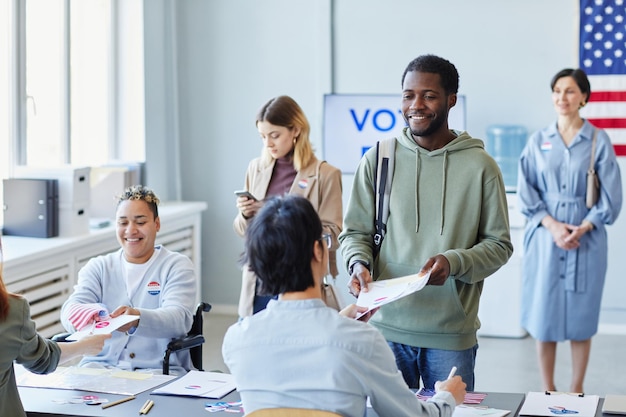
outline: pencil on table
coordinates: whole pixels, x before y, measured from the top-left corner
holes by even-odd
[[[151,400],[147,400],[143,407],[141,409],[139,413],[140,414],[148,414],[148,413],[154,404],[155,403]]]
[[[102,405],[102,409],[104,409],[123,403],[132,400],[134,400],[136,397],[134,395],[114,401],[113,402]]]

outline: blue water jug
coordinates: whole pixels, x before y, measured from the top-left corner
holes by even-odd
[[[486,150],[495,160],[498,164],[503,175],[505,186],[508,191],[515,191],[517,183],[517,171],[519,158],[527,141],[527,130],[524,126],[516,125],[492,125],[487,128]]]

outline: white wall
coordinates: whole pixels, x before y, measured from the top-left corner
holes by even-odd
[[[391,0],[383,2],[376,0],[338,0],[336,16],[337,27],[336,79],[337,93],[401,93],[401,75],[408,62],[419,55],[431,53],[447,58],[456,66],[460,74],[460,93],[467,96],[467,130],[476,137],[484,137],[487,125],[494,123],[510,123],[526,125],[531,131],[542,127],[554,118],[549,83],[552,76],[559,70],[568,66],[577,66],[577,30],[578,0],[560,0],[552,1],[532,0],[520,2],[491,0],[454,1]]]
[[[324,1],[295,2],[290,0],[246,1],[196,1],[178,2],[178,60],[183,198],[187,200],[205,200],[210,205],[203,218],[203,252],[204,298],[216,305],[236,305],[240,287],[240,271],[237,264],[243,245],[232,229],[232,222],[236,214],[234,190],[242,188],[248,161],[260,154],[261,142],[254,123],[257,110],[271,97],[283,94],[291,95],[313,119],[320,112],[323,92],[328,91],[329,69],[328,3]],[[319,144],[319,124],[315,124],[313,134]]]
[[[263,0],[186,0],[175,2],[178,89],[182,191],[183,200],[206,200],[210,206],[203,216],[203,297],[215,305],[236,305],[240,286],[240,274],[237,264],[243,241],[232,231],[232,220],[236,214],[234,190],[242,187],[247,162],[260,153],[261,142],[254,126],[255,111],[269,98],[282,94],[291,95],[302,105],[312,125],[312,138],[321,157],[323,96],[327,93],[400,93],[400,76],[407,63],[418,55],[432,53],[445,57],[456,65],[460,73],[460,93],[467,96],[467,128],[475,137],[484,137],[487,126],[494,123],[522,124],[532,132],[554,119],[548,80],[561,68],[577,65],[578,0],[529,0],[522,2],[491,0],[440,0],[436,2],[420,0]],[[346,201],[352,178],[344,175],[344,196]],[[340,286],[345,282],[345,271]]]

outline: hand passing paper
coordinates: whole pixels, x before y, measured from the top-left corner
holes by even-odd
[[[136,315],[122,315],[117,317],[95,322],[89,327],[83,329],[69,336],[66,340],[73,341],[77,341],[91,334],[109,334],[128,323],[140,318]]]
[[[108,317],[108,313],[106,310],[101,304],[93,303],[86,304],[74,304],[69,307],[69,314],[68,319],[77,330],[81,330],[90,325],[95,321],[97,321],[103,312],[106,314],[102,315]]]
[[[357,306],[368,307],[367,311],[357,316],[357,319],[364,314],[374,309],[403,297],[420,290],[426,285],[430,276],[430,272],[423,275],[417,274],[392,279],[375,281],[368,284],[368,292],[361,291],[357,300]]]

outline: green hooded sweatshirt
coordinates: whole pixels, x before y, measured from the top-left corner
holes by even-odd
[[[371,148],[363,157],[357,170],[339,241],[346,267],[359,259],[371,265],[373,280],[387,279],[418,273],[427,259],[442,253],[450,263],[450,275],[443,286],[428,285],[418,292],[383,306],[370,320],[382,333],[387,340],[417,347],[453,350],[466,350],[477,343],[476,330],[481,326],[477,315],[484,278],[492,274],[508,261],[513,251],[510,235],[506,195],[502,175],[496,163],[486,152],[482,140],[472,138],[465,132],[453,132],[458,136],[444,147],[431,152],[417,145],[406,127],[401,137],[396,138],[395,161],[386,234],[378,257],[374,260],[372,255],[375,211],[374,174],[376,163],[376,148]]]

